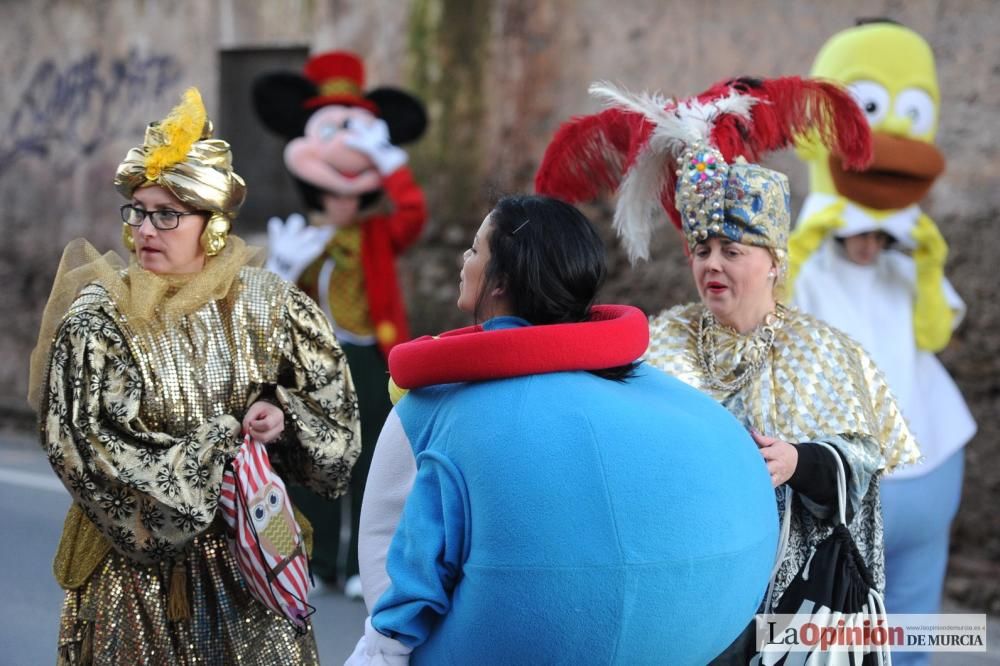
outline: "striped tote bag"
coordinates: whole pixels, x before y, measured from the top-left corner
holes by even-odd
[[[300,527],[294,517],[291,503],[282,480],[271,466],[265,446],[246,435],[231,465],[224,473],[219,504],[229,532],[231,548],[248,589],[255,598],[272,610],[286,617],[301,632],[308,630],[307,619],[315,610],[307,601],[312,584],[306,552]]]

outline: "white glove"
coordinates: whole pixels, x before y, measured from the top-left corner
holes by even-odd
[[[365,634],[358,642],[354,650],[343,666],[408,666],[412,648],[407,647],[398,641],[383,635],[373,628],[369,616],[365,622]]]
[[[279,217],[272,217],[268,222],[269,256],[265,267],[288,281],[294,282],[301,274],[323,251],[335,232],[334,227],[318,227],[308,225],[301,214],[291,214],[285,223]]]
[[[376,118],[369,123],[353,119],[349,121],[348,134],[343,141],[346,145],[364,154],[370,158],[382,176],[386,176],[394,172],[406,163],[408,159],[407,153],[390,142],[388,127],[384,120]]]

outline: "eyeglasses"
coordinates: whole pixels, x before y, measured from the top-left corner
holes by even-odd
[[[180,218],[189,215],[204,215],[207,211],[192,211],[188,212],[165,209],[148,211],[130,204],[126,204],[120,207],[121,219],[127,224],[134,227],[140,227],[144,220],[148,216],[153,226],[159,230],[170,230],[178,227]]]

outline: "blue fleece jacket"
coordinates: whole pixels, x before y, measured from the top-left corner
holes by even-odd
[[[778,521],[774,495],[765,465],[750,436],[724,408],[687,385],[643,363],[634,378],[622,384],[582,372],[557,373],[469,384],[452,384],[411,391],[396,407],[416,459],[417,475],[388,554],[387,571],[393,582],[372,611],[373,628],[414,648],[412,664],[702,664],[721,652],[751,620],[764,592],[776,550]]]

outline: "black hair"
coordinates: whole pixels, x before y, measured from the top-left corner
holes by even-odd
[[[885,243],[883,249],[886,250],[891,249],[898,243],[898,239],[890,233],[883,230],[874,230],[867,232],[861,232],[857,234],[851,234],[854,235],[862,235],[866,233],[873,233],[880,234],[884,237]],[[842,247],[845,243],[846,237],[834,236],[836,242]]]
[[[498,287],[502,289],[511,313],[537,325],[580,322],[589,319],[590,310],[607,275],[605,248],[595,228],[585,215],[575,207],[558,199],[539,195],[513,195],[501,198],[489,215],[492,229],[488,243],[490,255],[474,310],[475,318],[479,321],[486,296]],[[633,376],[638,364],[631,364],[591,372],[597,376],[624,382]]]

